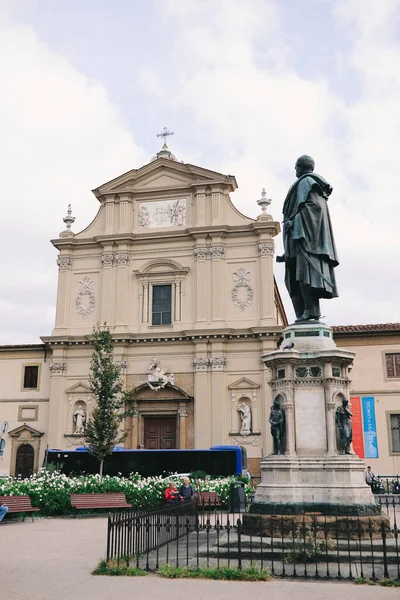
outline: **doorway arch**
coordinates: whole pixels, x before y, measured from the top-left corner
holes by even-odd
[[[26,478],[30,477],[34,471],[34,451],[33,447],[29,444],[23,444],[19,446],[16,455],[16,460],[15,473],[17,477]]]
[[[10,475],[14,477],[19,475],[23,476],[27,476],[38,471],[39,466],[40,450],[41,437],[45,434],[37,430],[24,423],[24,424],[8,432],[11,439],[11,448]]]

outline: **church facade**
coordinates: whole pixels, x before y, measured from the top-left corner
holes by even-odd
[[[98,211],[92,223],[77,235],[71,232],[72,217],[65,218],[67,229],[51,242],[58,251],[58,285],[55,327],[51,335],[42,337],[43,344],[0,347],[0,368],[2,380],[6,382],[0,401],[1,419],[8,422],[8,431],[3,434],[6,444],[0,462],[0,474],[28,474],[41,465],[46,447],[69,449],[82,445],[84,425],[93,407],[89,383],[89,373],[92,350],[90,338],[94,326],[106,323],[111,329],[115,344],[115,359],[120,366],[125,387],[136,405],[136,416],[126,418],[123,426],[128,433],[124,446],[131,448],[205,448],[215,445],[238,445],[247,447],[250,471],[256,474],[261,457],[271,451],[268,417],[271,401],[267,372],[260,363],[261,354],[275,349],[287,320],[273,275],[274,239],[281,227],[266,211],[268,201],[260,202],[264,210],[256,220],[247,218],[236,209],[229,196],[238,188],[234,177],[177,161],[165,145],[153,161],[138,169],[133,170],[94,190]]]

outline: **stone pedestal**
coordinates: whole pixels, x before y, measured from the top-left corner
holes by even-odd
[[[284,454],[267,456],[261,463],[261,482],[257,488],[250,512],[260,514],[288,514],[321,513],[325,515],[375,515],[380,513],[371,490],[364,482],[365,463],[355,454],[342,455],[338,443],[335,421],[336,411],[343,399],[349,397],[349,376],[355,353],[336,347],[332,334],[332,329],[321,323],[292,324],[283,331],[283,341],[279,350],[262,356],[261,361],[271,372],[270,384],[273,399],[278,401],[285,414],[285,429]]]

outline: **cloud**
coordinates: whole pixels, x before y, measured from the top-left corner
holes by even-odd
[[[300,154],[307,153],[316,157],[316,169],[335,187],[330,206],[341,264],[337,271],[340,299],[323,304],[329,323],[395,321],[399,319],[397,298],[400,293],[400,284],[393,270],[400,247],[398,232],[400,227],[397,195],[400,82],[400,46],[395,37],[395,25],[399,16],[398,0],[367,1],[360,12],[358,0],[344,0],[328,6],[327,22],[350,39],[345,56],[339,44],[332,64],[340,66],[341,75],[357,81],[351,99],[345,87],[336,86],[335,74],[322,70],[318,77],[305,76],[295,65],[296,46],[291,46],[284,26],[288,16],[278,2],[254,1],[245,3],[234,0],[207,3],[189,2],[190,10],[180,13],[178,0],[166,2],[165,19],[179,19],[180,32],[175,31],[173,40],[177,70],[176,79],[170,87],[165,86],[165,99],[177,109],[191,110],[193,119],[204,132],[202,136],[205,152],[201,158],[209,167],[237,175],[239,187],[233,198],[239,209],[253,217],[257,212],[255,201],[264,185],[273,202],[269,210],[280,221],[280,208],[288,187],[294,178],[294,161]],[[315,26],[311,14],[304,44],[309,44],[308,52],[319,52],[313,45],[312,31]],[[283,290],[282,267],[276,266],[280,286]],[[286,304],[292,317],[291,304],[283,289]]]
[[[32,29],[14,24],[0,15],[0,78],[3,87],[0,96],[0,128],[2,132],[2,142],[0,146],[2,225],[0,268],[2,275],[0,298],[0,343],[38,342],[38,336],[50,334],[54,325],[54,317],[57,273],[56,260],[57,252],[48,241],[65,228],[62,219],[70,202],[76,217],[75,231],[81,230],[93,219],[99,205],[90,190],[120,174],[147,161],[142,151],[135,143],[116,106],[111,103],[103,86],[89,79],[72,67],[66,59],[54,53],[39,40]]]

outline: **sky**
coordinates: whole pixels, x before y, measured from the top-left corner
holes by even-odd
[[[156,135],[165,125],[175,133],[168,144],[179,160],[235,176],[240,187],[231,197],[236,207],[252,219],[261,212],[256,203],[264,186],[272,202],[268,211],[280,222],[284,196],[295,178],[294,162],[304,152],[314,157],[317,171],[334,187],[329,203],[340,263],[336,270],[340,298],[323,302],[322,311],[329,325],[399,322],[400,285],[397,266],[400,250],[399,172],[400,165],[400,0],[185,0],[0,0],[0,181],[2,233],[0,239],[0,344],[37,343],[41,335],[50,335],[54,324],[57,278],[57,252],[50,242],[66,227],[62,221],[70,202],[76,220],[72,230],[79,232],[93,220],[99,205],[91,190],[129,170],[146,164],[161,147]],[[283,283],[283,265],[276,264],[275,273],[289,318],[293,319],[292,307]],[[278,236],[277,253],[281,252],[282,238]]]

